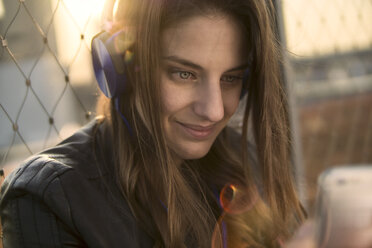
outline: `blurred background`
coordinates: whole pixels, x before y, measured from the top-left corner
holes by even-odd
[[[278,29],[285,54],[284,65],[285,85],[290,104],[290,116],[293,134],[294,158],[297,181],[303,202],[311,210],[316,192],[316,183],[319,173],[328,168],[346,164],[372,163],[372,0],[313,0],[309,1],[287,0],[280,0],[274,2],[277,7]],[[95,104],[98,93],[92,69],[90,53],[90,44],[92,37],[102,29],[102,14],[105,4],[105,0],[0,0],[0,167],[8,172],[28,156],[57,143],[68,136],[95,116]],[[231,125],[240,126],[238,113]]]

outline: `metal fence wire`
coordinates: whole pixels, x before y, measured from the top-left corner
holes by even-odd
[[[372,1],[366,0],[345,1],[345,0],[312,1],[278,0],[280,25],[283,45],[287,51],[285,72],[288,92],[288,96],[291,100],[292,128],[295,140],[298,170],[304,172],[298,177],[299,185],[308,185],[305,198],[312,203],[315,192],[316,178],[321,171],[328,167],[343,164],[372,163],[372,26],[370,20],[372,13]],[[70,134],[93,117],[97,92],[90,60],[90,42],[93,35],[99,31],[101,22],[99,15],[104,4],[104,0],[0,0],[0,36],[1,40],[0,63],[0,167],[13,167],[28,156],[56,143]]]
[[[79,126],[91,119],[96,93],[89,56],[90,50],[90,41],[93,34],[99,31],[99,20],[93,18],[96,6],[92,6],[95,1],[63,1],[59,0],[51,1],[36,0],[24,1],[0,1],[1,35],[0,70],[1,88],[0,117],[1,129],[0,154],[2,167],[10,163],[17,163],[27,156],[55,143],[68,135]]]

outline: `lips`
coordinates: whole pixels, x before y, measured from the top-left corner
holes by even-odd
[[[198,125],[189,124],[185,123],[177,122],[182,128],[186,133],[197,139],[205,139],[209,137],[213,132],[215,127],[215,125],[204,126]]]

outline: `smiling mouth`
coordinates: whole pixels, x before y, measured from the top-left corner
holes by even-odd
[[[191,124],[187,124],[179,122],[177,122],[188,134],[197,139],[205,139],[209,137],[213,132],[215,127],[215,125],[205,126],[195,125]]]

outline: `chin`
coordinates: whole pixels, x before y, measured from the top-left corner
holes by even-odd
[[[183,159],[184,160],[191,160],[203,158],[205,156],[206,156],[210,149],[210,145],[209,147],[204,147],[200,148],[200,147],[195,146],[191,148],[193,149],[181,149],[175,152],[179,158]]]
[[[191,160],[200,159],[207,155],[207,151],[206,153],[190,154],[185,155],[183,158],[185,160]]]

